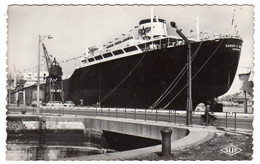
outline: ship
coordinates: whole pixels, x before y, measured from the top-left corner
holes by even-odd
[[[105,45],[99,44],[88,47],[88,51],[81,60],[81,64],[73,73],[70,78],[62,80],[64,96],[64,101],[72,101],[77,105],[122,108],[148,108],[157,109],[162,108],[166,109],[185,110],[187,102],[187,53],[188,51],[187,44],[181,37],[168,35],[168,30],[175,30],[173,29],[167,29],[167,21],[156,16],[151,16],[151,18],[144,19],[139,22],[139,26],[135,27],[136,35],[126,35],[122,38]],[[189,39],[191,46],[192,66],[191,70],[192,74],[192,103],[194,108],[200,103],[206,103],[211,100],[226,93],[232,85],[237,70],[243,41],[239,36],[224,35],[216,34],[211,38],[208,34],[197,31],[197,37]],[[40,86],[44,87],[44,84]]]

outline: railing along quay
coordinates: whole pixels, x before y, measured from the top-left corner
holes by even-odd
[[[44,106],[40,110],[40,115],[52,116],[75,115],[81,115],[99,117],[106,117],[118,119],[128,119],[149,121],[174,123],[175,124],[185,124],[186,116],[186,112],[177,110],[169,109],[154,109],[120,108],[111,108],[89,107],[70,107],[52,108]],[[214,116],[219,120],[220,124],[215,126],[226,128],[231,128],[236,130],[238,128],[252,129],[252,119],[253,121],[252,113],[232,112],[214,112]],[[8,106],[8,114],[29,114],[36,115],[36,107],[24,106],[17,107],[13,106],[14,107]],[[202,121],[201,116],[205,112],[193,112],[192,119],[192,125],[201,125],[208,126],[212,125],[208,123],[208,116],[205,122]]]

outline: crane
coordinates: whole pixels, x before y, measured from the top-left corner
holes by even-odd
[[[62,69],[58,62],[57,62],[55,57],[54,60],[51,60],[51,59],[46,48],[44,44],[42,44],[44,55],[45,56],[48,73],[49,73],[46,79],[45,94],[45,102],[54,101],[60,101],[64,102],[64,97],[62,81],[62,76],[63,74]]]

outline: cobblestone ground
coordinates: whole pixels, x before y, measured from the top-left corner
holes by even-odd
[[[180,149],[173,151],[172,152],[170,157],[162,157],[161,153],[160,152],[148,154],[148,155],[134,157],[126,160],[252,160],[253,149],[253,140],[252,135],[243,134],[239,134],[227,132],[221,132],[216,134],[215,135],[211,140],[210,140],[201,144],[192,146],[190,147]],[[224,153],[220,150],[231,144],[232,144],[237,147],[241,149],[242,149],[242,151],[238,153],[233,155],[229,155],[225,153]]]

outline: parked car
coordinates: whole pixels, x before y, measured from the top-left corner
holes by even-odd
[[[33,106],[31,107],[37,107],[37,101],[32,101],[31,105]],[[38,105],[42,106],[42,101],[38,102],[41,103]]]
[[[63,106],[61,101],[51,101],[47,103],[46,106],[48,108],[54,108],[52,109],[57,108],[58,109],[62,107]]]
[[[205,105],[202,103],[200,103],[200,105],[199,103],[195,109],[195,111],[201,112],[205,112],[206,108],[205,110]]]
[[[75,107],[75,105],[73,101],[65,101],[67,102],[63,103],[63,107]]]

